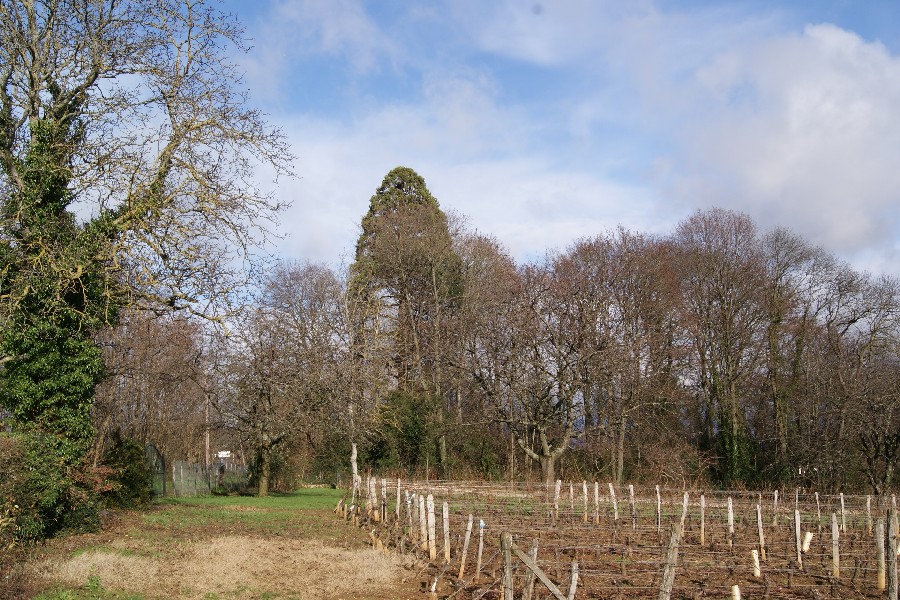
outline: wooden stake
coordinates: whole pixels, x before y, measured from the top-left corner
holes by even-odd
[[[559,502],[561,487],[561,480],[557,480],[555,485],[554,504],[554,519],[558,519],[559,507]]]
[[[886,580],[885,533],[885,526],[884,519],[879,518],[876,522],[875,533],[876,531],[876,551],[878,562],[878,575],[877,584],[878,590],[883,592],[886,587]]]
[[[661,503],[660,486],[656,484],[655,488],[656,496],[656,511],[657,533],[659,535],[661,535]]]
[[[688,513],[689,499],[689,493],[685,491],[683,495],[683,499],[682,512],[680,523],[683,531],[684,526],[686,518]]]
[[[460,567],[458,578],[460,580],[464,577],[467,556],[473,524],[473,515],[470,513],[468,520],[463,546]]]
[[[614,521],[618,521],[619,516],[618,512],[618,508],[615,491],[612,482],[609,483],[609,488],[611,500],[613,506],[614,514]]]
[[[501,532],[500,547],[503,559],[503,572],[502,583],[504,595],[504,600],[513,600],[512,555],[511,549],[513,544],[512,539],[512,535],[508,532]]]
[[[442,508],[444,543],[444,561],[449,564],[451,559],[450,535],[449,514],[449,506],[448,502],[443,502]]]
[[[401,493],[401,481],[398,477],[396,488],[396,497],[395,516],[397,521],[401,520],[400,519]]]
[[[808,554],[814,534],[807,530],[804,534],[802,549],[803,553]]]
[[[705,510],[706,506],[705,499],[705,495],[701,494],[700,499],[700,545],[705,547]]]
[[[801,570],[803,569],[802,552],[801,527],[799,510],[794,510],[795,532],[796,556],[798,566]]]
[[[734,600],[741,600],[741,594],[740,589],[738,585],[734,585],[732,586],[731,595],[731,599]]]
[[[764,561],[766,560],[766,554],[765,541],[762,518],[761,507],[758,503],[756,507],[757,513],[757,522],[759,545],[759,551],[761,559]]]
[[[428,549],[430,561],[435,561],[437,555],[436,544],[435,504],[434,499],[432,494],[428,494],[426,503],[427,507]]]
[[[773,527],[777,528],[778,514],[778,494],[779,494],[778,490],[774,491],[773,515]]]
[[[629,497],[630,511],[632,523],[632,528],[634,532],[636,530],[637,520],[637,515],[636,511],[635,502],[634,488],[633,484],[629,484]]]
[[[815,497],[817,513],[817,528],[820,532],[822,527],[821,518],[821,514],[820,507],[819,496],[818,492],[815,492]]]
[[[888,534],[886,551],[887,557],[888,600],[898,600],[898,523],[897,508],[892,505],[888,512]]]
[[[583,495],[583,511],[582,520],[584,523],[588,523],[588,489],[586,481],[583,481],[582,487]]]
[[[479,521],[479,541],[478,546],[476,563],[475,580],[477,581],[480,577],[482,563],[483,545],[483,541],[484,529],[485,525],[483,520],[481,518]]]
[[[841,533],[846,533],[845,507],[844,494],[840,493],[841,517]]]
[[[839,538],[839,533],[836,514],[832,512],[832,525],[831,529],[832,539],[832,574],[836,579],[840,578]]]
[[[599,526],[599,484],[596,480],[594,483],[594,523]]]
[[[427,520],[426,499],[421,495],[418,496],[419,504],[419,508],[420,540],[420,549],[424,551],[428,550],[428,529]]]
[[[665,563],[659,596],[658,600],[670,600],[675,578],[675,570],[677,562],[679,545],[683,527],[679,524],[673,524],[672,530]]]
[[[575,600],[575,596],[579,577],[579,569],[577,561],[573,561],[571,569],[571,580],[568,593],[568,600]]]
[[[866,500],[867,527],[867,534],[871,536],[872,534],[872,528],[873,524],[871,510],[871,495],[867,495]]]
[[[753,562],[753,569],[754,577],[759,578],[761,577],[761,570],[759,553],[756,549],[752,549],[751,554]]]
[[[729,549],[733,549],[734,533],[734,524],[733,505],[732,498],[729,496],[727,499],[727,509],[728,531],[728,536],[727,540]]]
[[[574,517],[575,510],[574,507],[574,484],[570,481],[569,490],[570,510],[570,514],[573,519]]]
[[[523,592],[523,600],[532,600],[533,593],[536,574],[533,570],[529,568],[526,574],[525,585]],[[531,548],[528,556],[536,563],[539,542],[537,538],[533,539]]]

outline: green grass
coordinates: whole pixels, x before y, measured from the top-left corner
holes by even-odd
[[[180,498],[168,497],[158,500],[158,504],[194,505],[201,506],[237,506],[276,509],[308,509],[312,510],[331,509],[335,507],[339,499],[343,497],[345,491],[341,489],[321,488],[305,488],[289,493],[274,493],[266,497],[246,496],[207,496],[187,498]]]
[[[34,597],[34,600],[147,600],[144,595],[109,591],[104,588],[98,577],[94,576],[88,578],[87,582],[82,586],[76,588],[68,587],[55,587],[51,590]]]
[[[155,503],[159,510],[143,515],[142,519],[145,524],[184,529],[207,526],[236,526],[276,531],[287,524],[303,520],[303,511],[332,510],[344,494],[343,490],[324,488],[310,488],[283,494],[273,494],[264,498],[248,496],[211,496],[187,498],[162,498]]]

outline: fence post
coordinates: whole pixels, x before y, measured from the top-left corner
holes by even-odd
[[[579,572],[578,561],[573,561],[571,569],[571,581],[568,594],[568,600],[575,600],[575,596],[579,577]]]
[[[761,509],[761,505],[757,503],[756,507],[757,513],[757,520],[758,534],[760,550],[760,556],[761,560],[766,561],[766,554],[764,533],[763,526]]]
[[[513,600],[512,558],[511,557],[512,537],[509,532],[503,531],[501,535],[500,545],[504,563],[503,572],[503,582],[504,600]]]
[[[728,534],[727,538],[729,551],[733,549],[734,535],[734,526],[733,503],[732,498],[729,496],[727,499],[727,512]]]
[[[681,524],[673,524],[672,530],[666,558],[660,591],[658,598],[660,600],[670,600],[675,578],[675,572],[682,529]]]
[[[483,537],[485,524],[481,518],[479,521],[479,539],[476,565],[475,578],[476,582],[480,577],[482,563],[483,543]]]
[[[618,507],[614,488],[611,482],[608,484],[609,488],[611,500],[613,506],[614,514],[614,520],[618,522]]]
[[[637,515],[636,511],[635,502],[634,488],[633,484],[629,484],[629,497],[630,511],[632,523],[632,530],[635,531],[637,524]]]
[[[442,506],[442,510],[444,538],[444,556],[445,562],[449,564],[451,559],[450,537],[449,514],[449,504],[445,501]]]
[[[523,592],[522,600],[532,600],[534,585],[536,577],[536,573],[529,568],[526,575],[525,586]],[[529,554],[530,558],[536,563],[539,542],[537,538],[533,539],[531,548]]]
[[[582,522],[587,523],[589,518],[588,505],[588,491],[587,482],[583,481],[582,487],[583,493],[583,513]]]
[[[700,545],[705,547],[705,509],[706,505],[705,500],[705,495],[701,494],[700,499]]]
[[[468,550],[470,541],[473,524],[473,515],[470,513],[468,520],[462,551],[460,568],[458,578],[462,579],[464,575]]]
[[[892,506],[888,512],[888,534],[887,545],[888,577],[888,600],[898,600],[898,558],[897,554],[898,548],[898,520],[896,507]]]
[[[840,578],[839,542],[839,533],[836,515],[832,513],[832,571],[833,577]]]
[[[437,555],[436,544],[435,504],[434,499],[432,494],[428,494],[426,503],[427,507],[428,551],[430,560],[434,561]]]
[[[877,587],[880,592],[884,591],[886,587],[886,573],[885,540],[885,532],[884,519],[880,518],[876,520],[876,538],[875,542],[878,565]]]

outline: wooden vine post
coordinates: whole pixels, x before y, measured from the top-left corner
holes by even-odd
[[[798,566],[801,570],[803,569],[802,546],[800,511],[795,509],[794,513],[795,531],[796,558]]]
[[[532,600],[533,593],[536,576],[535,571],[529,568],[526,575],[525,584],[522,596],[523,600]],[[533,539],[531,548],[529,552],[529,556],[536,564],[539,543],[538,539]]]
[[[867,534],[871,536],[872,532],[873,525],[871,509],[871,495],[867,495],[866,500],[866,511],[867,519],[866,517],[867,529]]]
[[[898,522],[897,509],[895,506],[891,506],[888,512],[888,518],[887,557],[888,600],[898,600],[898,532]]]
[[[629,484],[629,499],[630,511],[632,523],[632,528],[635,532],[637,525],[637,516],[635,503],[635,499],[634,488],[633,484]]]
[[[700,543],[701,547],[705,545],[705,507],[706,509],[705,495],[701,494],[700,499]]]
[[[675,523],[672,527],[670,540],[668,548],[658,600],[670,600],[674,584],[679,545],[682,532],[682,525]]]
[[[656,484],[655,488],[656,498],[656,513],[657,535],[661,535],[661,503],[660,486]]]
[[[761,507],[760,503],[756,505],[757,517],[757,524],[759,544],[759,552],[761,560],[764,561],[766,560],[766,551],[762,517]]]
[[[464,575],[469,545],[470,542],[474,516],[470,513],[468,520],[462,551],[460,567],[458,578],[462,579]]]
[[[432,494],[428,494],[426,502],[427,508],[427,527],[429,560],[434,561],[437,555],[436,540],[435,504],[434,499]]]
[[[733,545],[735,533],[734,526],[733,502],[730,495],[727,499],[727,514],[728,532],[727,539],[729,551],[733,549]]]
[[[616,497],[615,490],[611,481],[608,485],[612,504],[614,513],[614,521],[617,522],[619,517],[618,508]]]
[[[885,526],[884,519],[879,518],[876,522],[875,531],[876,538],[875,542],[878,565],[877,585],[878,591],[883,592],[886,588],[886,567],[885,544],[886,540],[885,535]]]
[[[449,513],[449,504],[445,501],[442,505],[442,516],[444,540],[444,559],[447,564],[449,564],[451,559],[450,534]]]
[[[503,560],[503,570],[502,583],[504,596],[504,600],[513,600],[512,554],[512,535],[505,531],[501,533],[500,547]]]
[[[841,533],[846,533],[846,528],[845,507],[844,494],[840,493],[841,517]]]
[[[561,487],[561,480],[557,480],[555,485],[554,502],[554,519],[558,519],[559,509],[559,502]]]
[[[773,513],[773,527],[777,529],[778,513],[778,497],[779,493],[778,490],[774,490]]]
[[[484,521],[481,518],[479,521],[479,539],[477,552],[476,563],[475,580],[477,581],[480,577],[482,562],[484,529],[485,527]]]
[[[419,505],[418,503],[420,532],[420,548],[423,552],[428,550],[428,535],[427,518],[426,501],[425,497],[420,494],[418,497]]]
[[[840,578],[839,538],[839,532],[836,514],[832,512],[832,522],[831,526],[832,540],[832,576],[837,579]]]
[[[594,483],[594,524],[599,526],[599,484],[596,480]]]
[[[583,495],[583,509],[582,522],[587,523],[589,518],[588,505],[588,491],[587,482],[583,481],[582,487]]]

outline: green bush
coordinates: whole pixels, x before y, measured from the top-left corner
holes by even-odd
[[[26,433],[0,433],[0,498],[7,504],[19,507],[15,514],[16,534],[21,541],[36,541],[49,537],[63,530],[78,531],[96,531],[99,527],[99,510],[87,472],[82,465],[73,465],[67,458],[70,454],[64,442],[52,435],[30,432]]]
[[[135,440],[123,438],[117,430],[112,436],[112,443],[103,455],[103,464],[110,472],[107,482],[107,488],[101,495],[106,506],[121,508],[140,508],[148,505],[151,501],[153,485],[153,474],[147,463],[146,453],[143,445]]]

